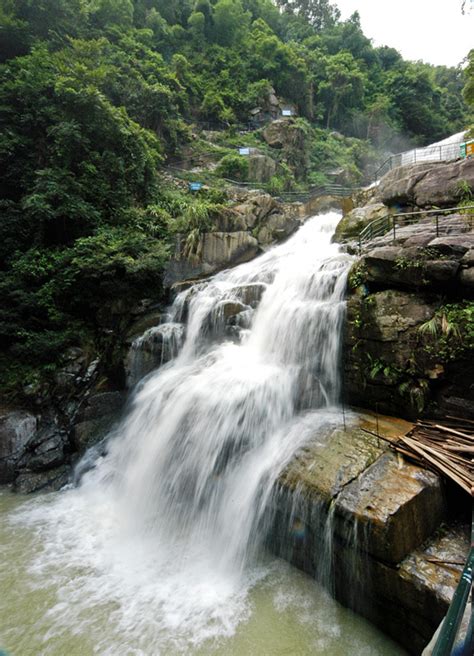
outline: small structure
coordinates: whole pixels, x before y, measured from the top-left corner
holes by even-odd
[[[239,151],[239,155],[248,156],[250,155],[251,151],[252,150],[248,147],[241,147],[237,150]]]
[[[474,156],[474,140],[471,140],[460,144],[461,157],[465,158],[469,158]]]
[[[189,185],[189,190],[192,192],[196,192],[202,189],[203,184],[200,182],[190,182]]]

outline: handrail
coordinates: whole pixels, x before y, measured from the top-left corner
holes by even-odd
[[[397,222],[398,218],[410,222],[408,218],[418,216],[427,217],[430,215],[435,215],[436,227],[436,236],[439,236],[439,219],[440,215],[444,215],[448,212],[451,214],[457,211],[474,210],[474,205],[466,206],[413,212],[392,214],[387,214],[371,222],[360,231],[359,236],[359,252],[362,252],[362,243],[384,235],[391,231],[393,232],[393,238],[395,241],[397,228],[401,227]],[[472,224],[473,219],[473,215],[470,211],[469,220]]]
[[[450,605],[434,647],[432,656],[451,656],[453,647],[465,612],[470,592],[472,592],[474,563],[474,501],[473,503],[471,537],[471,545],[469,554],[459,582],[454,594]],[[474,629],[472,607],[471,608],[471,617],[467,633],[464,641],[463,650],[460,654],[464,656],[468,656],[473,653],[474,641]]]
[[[379,179],[389,171],[399,166],[420,162],[439,161],[445,161],[460,158],[460,147],[463,141],[446,144],[434,146],[429,146],[413,149],[392,155],[382,163],[382,164],[376,171],[374,175],[375,180]],[[412,160],[404,162],[404,159]]]

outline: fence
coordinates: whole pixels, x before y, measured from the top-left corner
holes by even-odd
[[[474,560],[474,504],[473,502],[471,537],[471,548],[459,583],[457,587],[434,647],[433,652],[433,656],[451,656],[453,653],[453,648],[459,633],[462,620],[465,614],[470,593],[472,595]],[[468,656],[474,653],[474,619],[472,607],[472,597],[471,600],[471,610],[466,633],[461,639],[463,644],[456,647],[456,653],[460,656]]]
[[[423,219],[432,217],[431,225],[434,225],[436,236],[439,236],[440,232],[444,227],[441,220],[448,215],[452,215],[455,212],[462,212],[462,219],[463,225],[472,229],[474,222],[474,205],[460,207],[395,214],[392,215],[388,214],[369,223],[359,234],[359,252],[361,252],[363,243],[385,235],[391,231],[393,240],[397,238],[397,231],[404,226],[419,222]]]
[[[458,142],[426,147],[412,150],[390,156],[376,171],[374,175],[375,179],[377,180],[394,168],[405,165],[422,162],[445,161],[456,159],[461,156],[461,149],[462,140]]]

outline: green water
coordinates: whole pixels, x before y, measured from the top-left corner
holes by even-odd
[[[90,565],[68,567],[59,549],[67,550],[71,545],[54,545],[58,552],[57,568],[43,562],[41,557],[49,538],[45,528],[12,521],[29,504],[51,506],[58,495],[37,498],[33,501],[4,492],[0,493],[0,648],[12,656],[88,656],[94,654],[125,656],[148,656],[184,654],[195,656],[355,656],[393,656],[405,653],[367,622],[336,603],[312,580],[280,560],[265,561],[265,575],[252,586],[235,603],[236,625],[224,626],[209,639],[189,633],[186,647],[174,643],[172,632],[167,635],[155,627],[157,615],[150,607],[149,615],[145,610],[139,627],[124,621],[123,605],[135,603],[131,595],[117,596],[108,600],[90,593],[92,588],[81,583],[93,580],[97,573]],[[80,583],[74,588],[75,576]]]

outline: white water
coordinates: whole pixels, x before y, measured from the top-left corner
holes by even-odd
[[[34,552],[29,568],[31,590],[51,586],[45,609],[48,628],[38,627],[44,645],[54,644],[68,635],[87,636],[92,645],[76,653],[125,654],[160,654],[187,653],[235,634],[239,625],[249,621],[252,611],[250,591],[271,572],[273,566],[259,556],[269,502],[277,476],[298,449],[324,424],[338,422],[340,330],[343,322],[345,277],[351,259],[329,241],[339,216],[335,213],[308,221],[292,239],[254,261],[223,273],[183,294],[176,300],[172,321],[189,305],[186,337],[178,357],[145,379],[137,391],[129,414],[110,443],[109,452],[83,480],[81,487],[25,504],[10,520],[14,530],[35,531]],[[223,329],[221,310],[228,301],[242,300],[252,283],[263,283],[266,289],[257,311],[246,306],[243,320],[235,322],[234,340],[211,341],[209,334]],[[372,653],[364,642],[351,653]],[[44,646],[44,654],[62,653]]]

